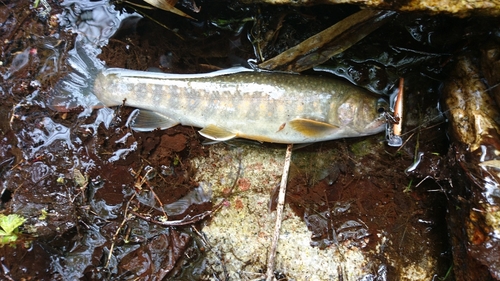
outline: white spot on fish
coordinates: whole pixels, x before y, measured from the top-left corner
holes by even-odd
[[[283,92],[281,91],[276,91],[268,93],[269,98],[276,100],[281,99],[283,95]]]

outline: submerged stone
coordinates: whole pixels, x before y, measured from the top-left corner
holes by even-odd
[[[483,83],[476,60],[467,55],[459,58],[450,79],[445,84],[443,91],[445,104],[449,111],[450,129],[452,138],[454,142],[450,152],[455,158],[455,173],[451,181],[452,186],[448,219],[454,258],[454,264],[460,265],[454,268],[456,280],[488,280],[492,277],[498,280],[500,276],[500,168],[498,164],[500,159],[500,124],[498,123],[500,112],[497,104],[490,96],[487,86]]]
[[[500,2],[492,0],[478,1],[464,1],[442,0],[422,0],[400,1],[378,0],[329,0],[325,1],[311,0],[243,0],[243,2],[252,3],[286,4],[291,5],[297,5],[331,4],[352,4],[370,7],[370,8],[387,9],[402,11],[422,11],[432,13],[441,13],[452,14],[458,16],[468,16],[472,14],[489,15],[500,15]]]

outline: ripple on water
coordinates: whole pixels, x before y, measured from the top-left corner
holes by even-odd
[[[66,148],[75,149],[75,147],[72,142],[69,128],[55,122],[49,117],[45,117],[41,120],[39,129],[34,127],[32,131],[24,130],[24,133],[31,138],[33,145],[30,152],[29,158],[31,158],[38,152],[43,148],[47,147],[55,143],[59,143],[61,142],[65,144]]]
[[[99,46],[107,44],[109,38],[115,33],[119,26],[122,19],[129,15],[125,13],[121,14],[115,10],[114,5],[110,5],[107,1],[95,1],[97,2],[74,0],[67,0],[62,3],[64,9],[59,18],[60,25],[66,27],[67,30],[78,34],[85,37],[90,42]]]

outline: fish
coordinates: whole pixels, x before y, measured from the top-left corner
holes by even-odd
[[[101,103],[108,107],[124,105],[139,109],[130,122],[132,129],[136,131],[151,131],[157,129],[166,129],[178,125],[190,126],[202,129],[198,132],[206,138],[213,141],[226,141],[236,138],[241,138],[264,142],[290,144],[311,143],[338,139],[371,135],[384,131],[386,126],[385,112],[389,110],[388,101],[364,89],[342,80],[319,76],[259,71],[238,66],[224,70],[201,74],[172,74],[131,70],[116,68],[102,68],[96,76],[93,85],[93,93]]]
[[[157,129],[166,129],[178,125],[200,128],[199,133],[212,143],[240,138],[261,142],[292,144],[306,144],[343,138],[367,136],[379,133],[385,130],[388,116],[391,116],[389,103],[386,99],[367,90],[356,86],[345,80],[316,75],[307,75],[261,70],[242,67],[235,67],[207,73],[193,74],[174,74],[107,67],[97,56],[101,50],[81,40],[75,40],[75,48],[69,51],[68,64],[74,70],[57,82],[50,93],[47,104],[51,109],[62,112],[67,112],[82,107],[79,117],[89,116],[95,108],[125,105],[136,108],[130,116],[127,123],[134,131],[151,131]]]

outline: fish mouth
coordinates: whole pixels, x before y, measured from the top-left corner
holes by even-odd
[[[364,131],[367,134],[375,134],[384,131],[387,123],[387,119],[386,118],[383,114],[365,126]]]

